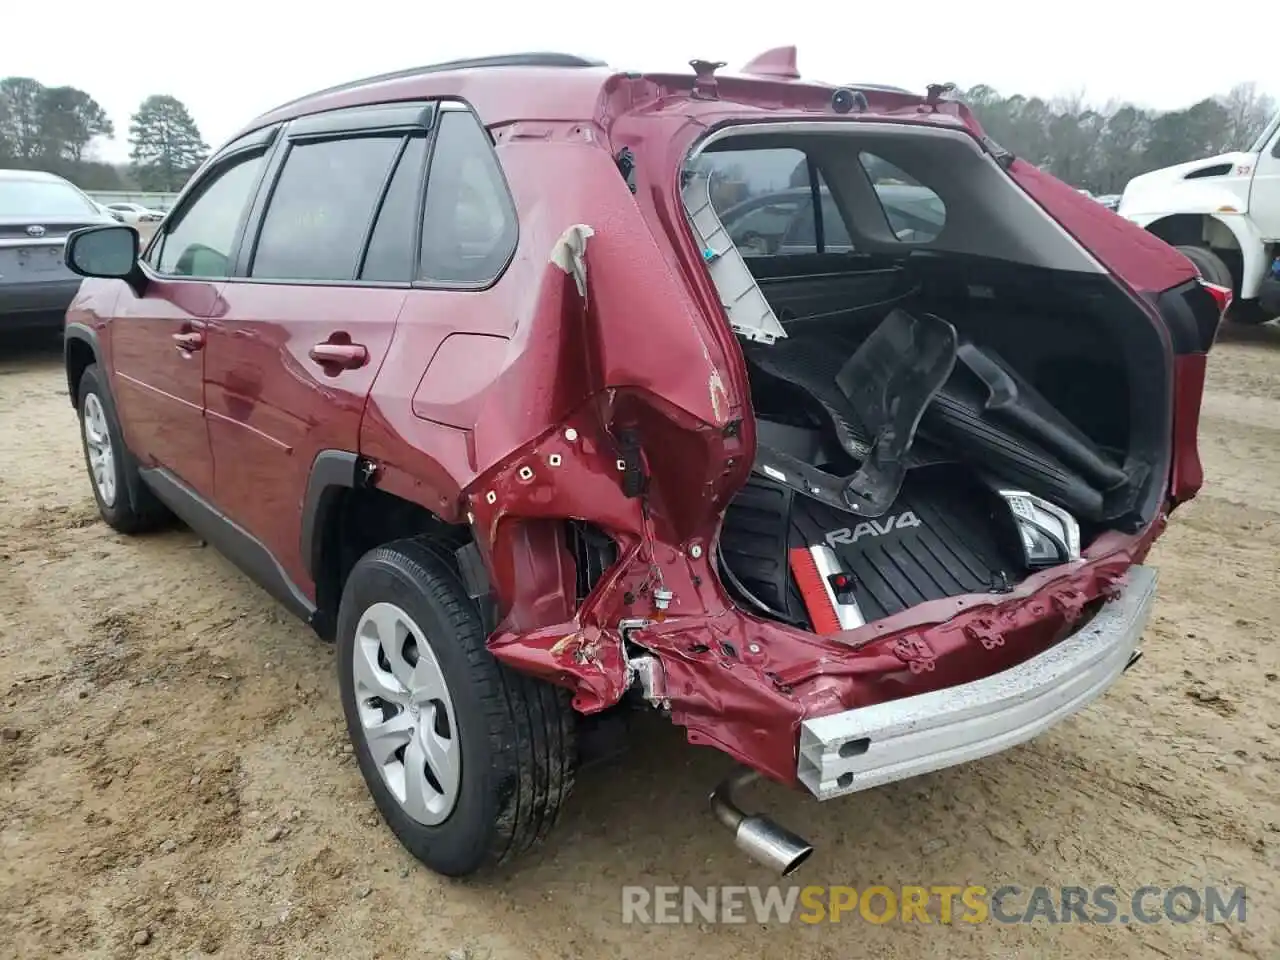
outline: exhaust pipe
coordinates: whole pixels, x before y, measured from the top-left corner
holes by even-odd
[[[710,806],[717,819],[734,834],[735,845],[749,857],[785,876],[792,874],[813,852],[813,846],[767,817],[747,814],[733,801],[733,792],[759,778],[757,771],[744,767],[721,782],[710,795]]]
[[[1126,672],[1138,663],[1142,659],[1143,655],[1142,650],[1138,649],[1132,653],[1125,666],[1122,672]]]

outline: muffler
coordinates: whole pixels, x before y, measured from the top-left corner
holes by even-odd
[[[734,834],[735,845],[749,857],[785,876],[792,874],[813,852],[813,846],[767,817],[747,814],[737,806],[733,799],[733,792],[758,779],[759,775],[756,771],[744,767],[722,781],[710,795],[710,805],[715,817]]]

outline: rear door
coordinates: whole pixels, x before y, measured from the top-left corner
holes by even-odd
[[[434,106],[421,104],[398,104],[340,111],[299,119],[287,126],[258,201],[235,274],[220,293],[225,307],[209,324],[204,378],[218,507],[267,548],[296,583],[307,584],[310,578],[300,550],[301,507],[315,455],[327,449],[357,452],[362,414],[369,389],[386,353],[410,284],[414,239]]]
[[[110,327],[114,393],[127,445],[145,466],[162,466],[206,499],[213,494],[213,464],[204,414],[203,370],[208,320],[223,309],[218,290],[231,271],[235,249],[263,172],[270,136],[257,135],[230,146],[202,172],[163,231],[151,245],[142,265],[148,280],[141,297],[127,286],[122,289]]]

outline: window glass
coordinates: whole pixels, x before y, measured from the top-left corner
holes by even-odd
[[[899,239],[905,242],[929,242],[941,233],[946,218],[945,205],[937,194],[894,165],[873,154],[862,152],[859,158],[875,189],[890,225]]]
[[[98,211],[89,199],[70,183],[53,180],[0,179],[0,217],[47,219],[62,217],[78,218],[97,215]]]
[[[842,215],[832,195],[819,174],[819,190],[821,198],[823,233],[822,252],[848,252],[854,249]],[[773,252],[782,255],[818,252],[817,233],[810,193],[805,200],[782,242]]]
[[[418,192],[423,170],[426,142],[425,137],[416,137],[409,140],[402,154],[379,212],[361,274],[363,280],[407,282],[412,279],[415,230],[419,215]]]
[[[731,238],[744,256],[774,255],[785,239],[800,240],[806,219],[812,236],[811,194],[807,187],[807,161],[803,152],[789,148],[713,151],[703,153],[694,163],[694,172],[708,178],[711,203]]]
[[[428,281],[483,283],[499,275],[514,250],[518,230],[515,212],[488,133],[469,111],[446,111],[441,114],[436,143],[429,168],[422,238],[421,278]]]
[[[167,227],[159,243],[151,249],[149,260],[160,272],[168,275],[219,278],[229,276],[232,267],[230,256],[240,225],[254,194],[261,174],[264,156],[260,154],[242,159],[214,174],[213,178]]]
[[[250,272],[253,277],[293,280],[353,280],[368,226],[402,139],[398,136],[374,136],[292,144],[265,212]]]
[[[739,251],[746,257],[813,253],[819,251],[807,157],[802,151],[792,148],[715,150],[702,154],[696,162],[696,171],[708,177],[712,204]],[[822,198],[824,251],[847,251],[852,249],[849,233],[838,208],[819,172],[819,193]]]

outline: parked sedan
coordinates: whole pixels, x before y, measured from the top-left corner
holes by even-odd
[[[78,290],[81,280],[62,262],[66,236],[77,227],[116,222],[76,187],[59,176],[37,171],[0,169],[0,331],[26,327],[61,325],[65,311]]]
[[[106,205],[108,210],[122,222],[132,225],[151,223],[159,223],[163,218],[165,214],[161,211],[149,208],[140,204],[129,202],[119,202]]]
[[[103,214],[110,217],[118,222],[124,222],[123,215],[109,208],[108,206],[97,201],[94,202],[95,207]]]

